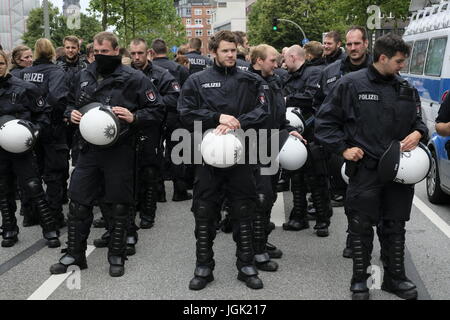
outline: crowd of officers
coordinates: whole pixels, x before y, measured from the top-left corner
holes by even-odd
[[[39,38],[33,50],[24,46],[15,47],[10,57],[0,50],[0,116],[9,115],[32,122],[38,135],[37,143],[30,152],[15,155],[0,148],[0,209],[2,213],[2,247],[12,247],[18,240],[19,230],[15,216],[17,192],[20,199],[24,227],[40,224],[49,247],[59,247],[59,229],[67,225],[69,238],[62,258],[50,268],[52,274],[65,273],[72,264],[85,270],[87,241],[93,221],[93,206],[99,206],[103,216],[93,224],[107,229],[101,238],[94,241],[95,247],[108,247],[109,274],[114,277],[123,276],[126,257],[135,254],[139,228],[148,229],[154,226],[157,203],[166,201],[164,180],[172,179],[174,187],[173,201],[192,200],[191,210],[195,217],[196,259],[194,276],[189,283],[190,290],[200,290],[213,280],[214,260],[213,243],[218,229],[232,233],[236,246],[238,279],[254,290],[264,287],[257,271],[277,272],[278,264],[271,259],[281,258],[283,252],[267,240],[274,226],[269,219],[279,190],[292,190],[293,208],[283,230],[294,231],[310,228],[308,220],[317,220],[314,229],[318,237],[328,237],[333,203],[344,203],[348,222],[348,237],[343,256],[353,258],[352,299],[369,299],[367,282],[373,243],[373,226],[377,227],[385,270],[383,289],[406,299],[417,298],[416,286],[405,276],[404,263],[405,223],[409,218],[414,186],[378,182],[376,174],[377,162],[392,140],[402,141],[404,150],[413,149],[427,132],[417,111],[417,92],[397,75],[411,50],[400,38],[389,34],[377,40],[373,56],[369,54],[367,34],[364,28],[356,26],[346,31],[344,51],[339,33],[334,31],[327,33],[323,43],[312,41],[303,46],[293,45],[279,53],[273,47],[263,44],[250,48],[246,34],[241,32],[220,31],[211,37],[208,44],[212,59],[201,54],[202,40],[194,38],[180,48],[174,61],[169,60],[167,46],[163,39],[155,39],[150,47],[144,39],[133,39],[127,49],[119,48],[117,36],[108,32],[100,32],[87,47],[86,54],[81,55],[79,39],[71,35],[64,39],[62,54],[55,60],[55,50],[49,40]],[[240,164],[227,168],[217,168],[204,164],[172,164],[171,151],[176,143],[170,139],[174,129],[185,128],[192,132],[196,121],[201,121],[203,132],[211,128],[219,135],[235,129],[279,129],[302,140],[308,148],[308,160],[302,168],[273,175],[262,175],[263,165]],[[109,106],[121,122],[119,139],[112,146],[101,147],[85,142],[78,129],[84,106],[95,101]],[[296,108],[305,126],[301,132],[286,120],[286,108]],[[349,168],[350,186],[342,181],[341,167],[345,160]],[[67,220],[62,207],[69,200]],[[70,158],[74,168],[69,179]],[[139,227],[135,223],[137,211],[140,217]]]

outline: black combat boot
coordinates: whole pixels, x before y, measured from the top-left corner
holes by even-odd
[[[111,204],[106,203],[100,200],[99,205],[102,216],[101,218],[94,220],[93,224],[95,221],[99,221],[100,219],[106,230],[99,239],[94,239],[93,243],[96,248],[103,248],[108,247],[110,240],[110,235],[112,226],[110,222],[111,216],[112,207]]]
[[[382,286],[382,290],[392,293],[401,298],[407,300],[416,300],[418,296],[417,289],[413,282],[406,277],[404,263],[405,241],[405,221],[389,221],[383,221],[382,232],[383,241],[380,242],[385,248],[381,249],[385,252],[385,257],[383,263],[385,266]]]
[[[190,280],[189,287],[190,290],[201,290],[205,288],[208,283],[214,280],[213,272],[215,264],[213,248],[213,244],[216,234],[216,230],[214,224],[215,213],[214,208],[205,204],[204,205],[200,205],[194,210],[195,222],[196,252],[196,267],[194,273],[194,277]]]
[[[280,178],[277,183],[276,186],[276,192],[286,192],[290,190],[290,178],[287,170],[281,170],[281,173]]]
[[[332,209],[330,201],[329,186],[327,181],[327,177],[323,176],[318,176],[308,173],[304,175],[307,183],[311,189],[311,196],[313,204],[316,210],[315,214],[316,220],[316,224],[314,227],[317,236],[322,237],[328,237],[329,233],[328,228],[330,224],[330,218],[332,215]]]
[[[61,246],[59,239],[59,230],[56,224],[56,221],[45,200],[43,197],[33,199],[36,207],[37,212],[39,213],[41,226],[43,231],[43,236],[47,241],[47,246],[50,248],[56,248]]]
[[[138,240],[138,234],[137,232],[139,228],[137,226],[135,222],[136,215],[136,211],[134,206],[130,206],[130,210],[128,227],[126,239],[126,255],[129,256],[136,254],[136,250],[135,245],[137,244]]]
[[[305,183],[303,177],[303,173],[299,172],[295,172],[291,178],[292,184],[293,204],[293,208],[290,214],[289,221],[283,224],[283,230],[292,231],[298,231],[309,228],[309,223],[306,217],[307,211],[306,213],[307,205],[306,194],[307,192]]]
[[[343,257],[346,258],[352,258],[352,253],[351,242],[350,233],[347,234],[346,242],[346,246],[343,251]]]
[[[156,188],[157,193],[156,198],[157,196],[157,202],[158,202],[162,203],[167,202],[166,197],[165,187],[164,182],[162,179],[159,179]]]
[[[82,270],[87,268],[86,253],[87,245],[87,241],[90,231],[90,227],[93,219],[92,208],[71,202],[69,204],[68,223],[67,221],[68,235],[67,248],[63,250],[64,256],[60,259],[58,263],[51,266],[50,271],[53,274],[59,274],[66,273],[70,266],[76,266]]]
[[[123,275],[125,271],[126,249],[126,233],[128,228],[130,209],[128,205],[118,204],[112,204],[112,220],[113,226],[111,232],[111,239],[109,244],[108,257],[108,261],[110,264],[109,272],[110,276],[115,277],[119,277]]]
[[[351,244],[353,263],[353,273],[350,290],[352,291],[352,300],[368,300],[370,296],[367,281],[370,276],[368,273],[368,267],[370,266],[371,254],[373,247],[373,228],[368,218],[363,216],[355,216],[351,218],[349,227],[351,235]]]
[[[2,227],[1,225],[3,239],[1,243],[1,247],[11,247],[15,245],[18,241],[18,237],[19,229],[17,225],[17,221],[15,216],[15,212],[12,209],[4,195],[0,195],[0,209],[2,217]]]

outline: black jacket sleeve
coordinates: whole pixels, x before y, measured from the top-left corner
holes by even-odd
[[[136,93],[138,96],[139,108],[134,112],[135,120],[132,125],[140,129],[152,125],[156,126],[160,125],[164,117],[164,107],[161,96],[160,96],[156,87],[152,84],[151,80],[142,73],[135,76],[133,86],[135,88],[137,88]]]
[[[247,113],[241,115],[237,118],[240,123],[242,129],[244,130],[249,128],[253,128],[257,129],[262,127],[269,114],[269,105],[267,100],[266,93],[260,80],[255,84],[257,87],[257,96],[255,96],[255,107],[249,109],[254,109]]]
[[[177,111],[177,103],[180,93],[180,86],[176,80],[168,71],[162,74],[162,78],[158,87],[159,92],[162,97],[162,101],[165,107],[167,112],[171,112],[176,113]]]
[[[288,107],[307,107],[312,108],[314,96],[315,96],[318,89],[318,85],[320,78],[320,72],[316,67],[311,67],[306,69],[304,76],[306,80],[305,84],[301,90],[294,92],[290,94],[286,97],[286,103]]]

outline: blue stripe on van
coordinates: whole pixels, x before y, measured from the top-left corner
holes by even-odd
[[[415,86],[419,93],[421,97],[426,99],[430,99],[437,103],[441,103],[441,98],[444,92],[450,89],[450,78],[432,79],[410,76],[412,75],[401,74],[402,77]]]

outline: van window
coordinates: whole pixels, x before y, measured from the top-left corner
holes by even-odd
[[[438,38],[432,39],[430,41],[427,58],[425,69],[425,75],[434,76],[439,77],[441,74],[446,45],[447,43],[447,37],[442,38]]]
[[[405,65],[401,70],[401,72],[406,73],[408,73],[409,69],[410,62],[411,58],[411,55],[408,55],[410,56],[406,59],[405,64]],[[411,48],[411,52],[412,52],[413,44],[412,40],[411,42],[407,42],[408,46]]]
[[[417,74],[422,74],[424,68],[426,56],[428,41],[429,40],[421,40],[415,42],[412,56],[411,60],[410,73]]]

